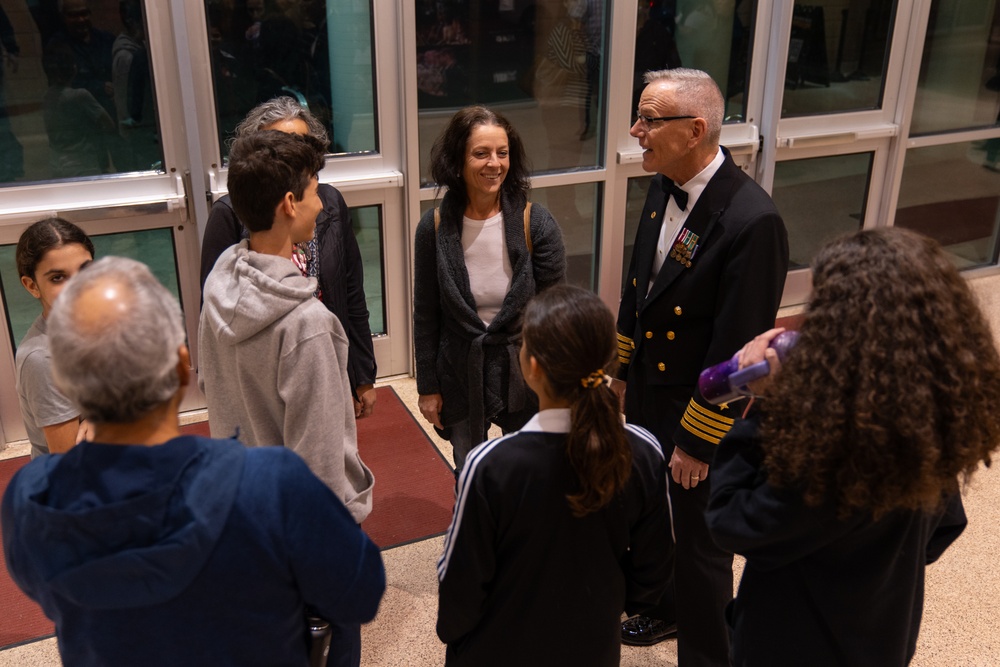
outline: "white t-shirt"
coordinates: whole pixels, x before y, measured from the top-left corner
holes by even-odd
[[[469,275],[471,289],[479,317],[488,326],[499,311],[512,282],[512,269],[506,248],[502,213],[498,214],[485,220],[476,220],[463,216],[462,241],[465,262]]]

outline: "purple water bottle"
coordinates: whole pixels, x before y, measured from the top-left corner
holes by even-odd
[[[746,386],[751,382],[767,376],[770,371],[769,363],[765,360],[739,370],[738,353],[729,360],[703,370],[699,377],[699,389],[705,400],[714,405],[726,403],[751,393]],[[783,362],[797,341],[799,335],[797,331],[786,331],[779,334],[768,345],[777,352],[779,360]]]

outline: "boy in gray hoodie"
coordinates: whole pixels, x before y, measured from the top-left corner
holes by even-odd
[[[300,455],[311,469],[339,497],[359,524],[371,511],[373,476],[358,455],[355,419],[347,371],[348,341],[340,321],[315,298],[317,279],[305,277],[293,260],[296,244],[311,239],[322,204],[317,194],[317,173],[323,167],[325,146],[313,137],[266,131],[237,139],[231,149],[228,185],[234,211],[250,232],[249,238],[223,252],[206,280],[199,332],[199,381],[207,402],[212,437],[237,437],[249,446],[285,445]]]

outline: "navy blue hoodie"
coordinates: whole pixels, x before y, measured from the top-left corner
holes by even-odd
[[[64,665],[142,664],[148,666],[190,664],[235,665],[307,665],[304,612],[307,604],[328,620],[346,624],[372,620],[386,584],[379,550],[358,527],[340,501],[308,469],[297,455],[283,447],[247,449],[235,441],[184,436],[155,447],[104,445],[85,441],[65,454],[38,458],[16,474],[4,495],[2,514],[4,552],[12,579],[54,620]]]

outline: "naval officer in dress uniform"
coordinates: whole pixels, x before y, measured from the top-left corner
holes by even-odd
[[[617,319],[621,367],[616,385],[623,390],[627,421],[646,427],[658,437],[670,459],[669,491],[675,540],[674,585],[658,608],[623,622],[622,639],[626,644],[649,645],[677,634],[680,667],[728,665],[729,640],[723,612],[732,595],[732,553],[716,547],[708,532],[704,516],[711,482],[710,464],[717,444],[743,410],[743,405],[711,406],[700,395],[696,385],[700,370],[729,358],[750,339],[773,327],[788,267],[787,229],[768,194],[738,167],[719,143],[725,101],[716,83],[704,71],[677,69],[647,72],[635,122],[630,131],[643,148],[643,169],[654,173],[642,214]]]

